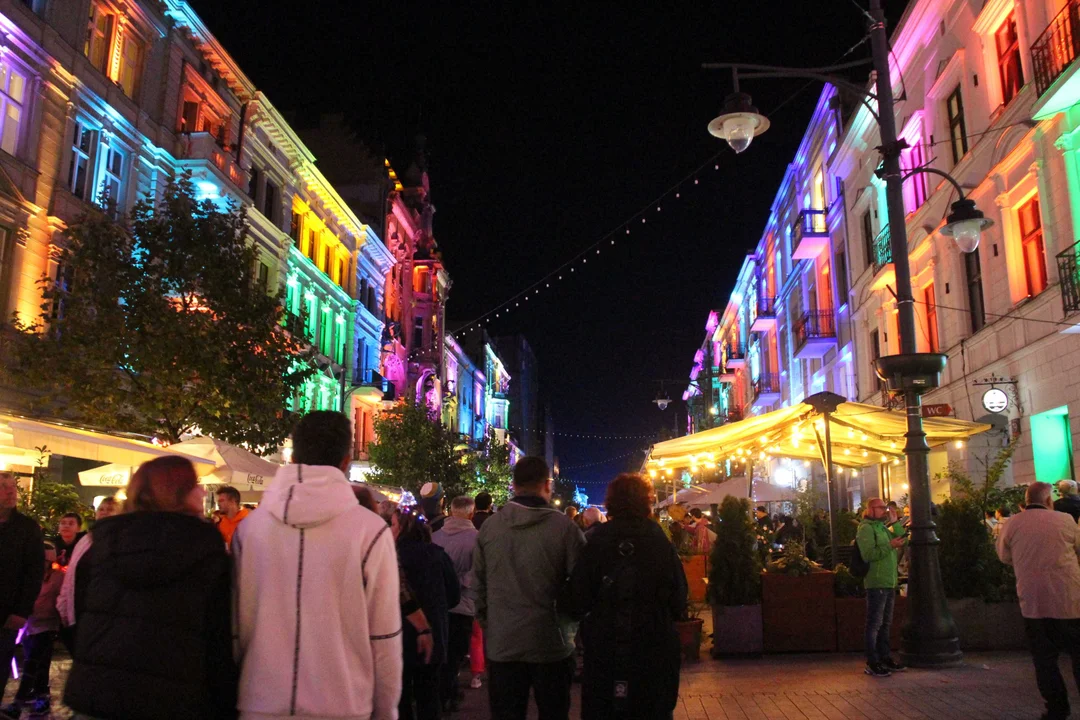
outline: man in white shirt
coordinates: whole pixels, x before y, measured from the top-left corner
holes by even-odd
[[[249,720],[306,719],[359,720],[397,718],[403,663],[397,556],[390,528],[379,516],[357,503],[344,472],[350,464],[352,428],[346,415],[321,410],[304,416],[293,433],[293,463],[281,468],[265,492],[262,503],[237,529],[231,545],[234,559],[237,648],[241,671],[238,700],[241,717]]]
[[[1052,486],[1046,483],[1034,482],[1027,486],[1025,511],[1013,517],[1001,528],[996,547],[1000,560],[1014,567],[1021,610],[1031,647],[1039,690],[1046,702],[1048,720],[1060,720],[1069,716],[1070,710],[1067,689],[1058,666],[1058,654],[1063,651],[1071,655],[1076,682],[1080,687],[1080,528],[1069,514],[1053,511],[1051,496]]]

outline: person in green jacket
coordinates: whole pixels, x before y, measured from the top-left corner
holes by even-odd
[[[867,605],[866,624],[866,674],[877,677],[885,677],[905,667],[891,658],[889,641],[898,577],[897,569],[898,559],[897,550],[905,544],[904,529],[898,522],[895,511],[887,507],[885,501],[875,497],[868,502],[864,517],[859,526],[856,539],[860,555],[870,566],[864,581]]]

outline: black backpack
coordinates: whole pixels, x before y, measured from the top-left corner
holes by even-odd
[[[850,565],[849,569],[852,575],[857,578],[865,578],[870,570],[870,565],[862,556],[856,539],[852,541],[851,545],[852,549]]]

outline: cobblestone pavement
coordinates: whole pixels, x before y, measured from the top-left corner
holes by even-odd
[[[1043,712],[1029,656],[1025,653],[969,653],[960,667],[932,671],[911,669],[882,680],[863,675],[861,656],[832,654],[768,656],[756,659],[715,661],[708,659],[684,666],[676,720],[837,720],[974,719],[1033,720]],[[466,688],[466,698],[460,712],[450,717],[456,720],[480,720],[489,718],[486,687],[476,691]],[[65,656],[54,661],[52,679],[55,702],[53,718],[66,719],[72,714],[58,703],[71,661]],[[572,717],[578,717],[579,688],[575,686]],[[1080,699],[1068,679],[1074,707],[1080,708]],[[5,702],[13,696],[15,682],[9,682]],[[1072,676],[1065,660],[1061,666],[1067,678]]]

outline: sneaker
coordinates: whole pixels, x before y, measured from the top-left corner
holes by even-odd
[[[28,717],[34,720],[42,718],[51,718],[51,699],[47,697],[42,697],[34,700],[30,707],[30,712]]]
[[[482,681],[480,675],[474,675],[470,683],[470,687],[473,689],[480,689],[482,686]]]
[[[901,663],[895,661],[890,657],[881,663],[885,668],[891,672],[901,672],[907,670],[906,666]]]
[[[889,677],[891,674],[890,670],[881,663],[871,664],[868,663],[864,670],[865,674],[875,677]]]

